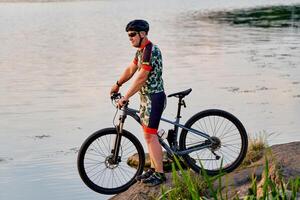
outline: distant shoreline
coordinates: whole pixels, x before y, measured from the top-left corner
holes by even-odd
[[[55,2],[73,2],[88,1],[97,1],[95,0],[0,0],[0,3],[40,3]]]

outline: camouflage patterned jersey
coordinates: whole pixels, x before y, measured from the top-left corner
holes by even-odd
[[[142,50],[138,50],[136,53],[135,60],[134,58],[134,63],[138,65],[139,69],[138,70],[142,68],[148,71],[150,71],[150,73],[145,85],[141,88],[140,93],[143,94],[151,94],[160,92],[164,91],[162,75],[162,56],[159,48],[155,45],[153,45],[149,40],[148,42]]]
[[[148,41],[144,47],[137,51],[133,62],[138,66],[138,71],[142,68],[150,72],[148,78],[146,82],[142,87],[139,93],[140,93],[141,104],[140,107],[140,115],[141,119],[145,132],[150,133],[156,134],[160,119],[165,106],[166,100],[163,83],[162,74],[162,58],[160,50],[157,46]]]

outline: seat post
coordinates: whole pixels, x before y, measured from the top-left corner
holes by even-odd
[[[181,114],[180,116],[181,112],[181,106],[183,105],[182,101],[183,97],[179,97],[178,108],[177,112],[176,119],[180,119],[181,118]]]
[[[180,122],[181,114],[181,106],[183,105],[182,101],[183,97],[179,96],[178,106],[176,118],[176,123],[179,123]],[[178,126],[174,125],[174,132],[177,137],[178,131]]]

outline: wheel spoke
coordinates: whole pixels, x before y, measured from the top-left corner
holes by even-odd
[[[103,162],[94,164],[84,163],[87,165],[86,168],[87,169],[89,169],[91,170],[86,172],[88,173],[92,171],[98,167],[100,167],[98,166],[105,163]],[[91,167],[93,169],[90,169]]]
[[[99,154],[100,155],[104,155],[102,156],[106,157],[106,155],[102,150],[100,147],[99,150],[97,146],[94,145],[96,144],[92,144],[93,148],[90,149],[86,152],[90,152],[93,151]]]
[[[223,124],[225,120],[225,118],[222,118],[222,121],[216,131],[216,133],[218,133]],[[218,119],[218,121],[219,121],[219,120]]]

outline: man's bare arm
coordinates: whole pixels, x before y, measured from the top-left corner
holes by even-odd
[[[118,80],[118,83],[121,85],[127,82],[134,74],[137,71],[138,67],[138,66],[132,62],[125,70],[122,74]]]
[[[149,71],[146,70],[142,68],[138,73],[136,78],[131,86],[125,95],[124,98],[127,100],[137,92],[138,92],[145,83],[147,80],[149,75]]]
[[[138,66],[132,62],[124,71],[121,76],[117,81],[118,82],[114,84],[111,89],[110,94],[115,93],[117,93],[119,91],[119,87],[124,83],[128,81],[134,74],[138,68]]]

